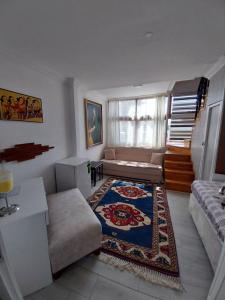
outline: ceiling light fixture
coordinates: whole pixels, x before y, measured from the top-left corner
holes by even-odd
[[[145,35],[146,38],[149,39],[152,37],[153,33],[151,32],[146,32]]]
[[[143,86],[143,84],[135,84],[131,87],[138,88],[139,88]]]

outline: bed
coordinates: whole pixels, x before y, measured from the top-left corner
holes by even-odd
[[[200,180],[195,180],[192,185],[192,192],[190,196],[189,209],[199,234],[201,238],[210,261],[213,269],[215,271],[217,266],[225,236],[225,210],[221,204],[221,200],[214,196],[218,195],[218,191],[222,184],[221,182],[212,182]]]

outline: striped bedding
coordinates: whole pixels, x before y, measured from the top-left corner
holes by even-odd
[[[192,183],[192,192],[195,197],[203,209],[210,220],[218,235],[220,240],[223,242],[225,239],[225,208],[224,210],[221,204],[221,200],[215,197],[218,193],[219,188],[222,186],[222,182],[212,182],[200,180],[197,180]]]

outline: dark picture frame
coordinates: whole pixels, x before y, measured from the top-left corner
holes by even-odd
[[[39,98],[33,96],[20,93],[0,88],[0,120],[9,121],[19,121],[28,122],[43,123],[43,117],[42,100]]]
[[[97,145],[103,144],[103,135],[102,114],[102,105],[99,103],[86,99],[84,99],[85,113],[85,118],[86,138],[86,145],[87,149]]]

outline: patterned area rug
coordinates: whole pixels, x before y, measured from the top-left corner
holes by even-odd
[[[182,289],[179,276],[179,269],[175,241],[165,189],[161,186],[154,185],[147,183],[121,179],[109,178],[95,193],[89,200],[91,206],[102,225],[103,235],[101,254],[99,259],[123,269],[126,269],[149,281],[173,288],[178,289]]]

